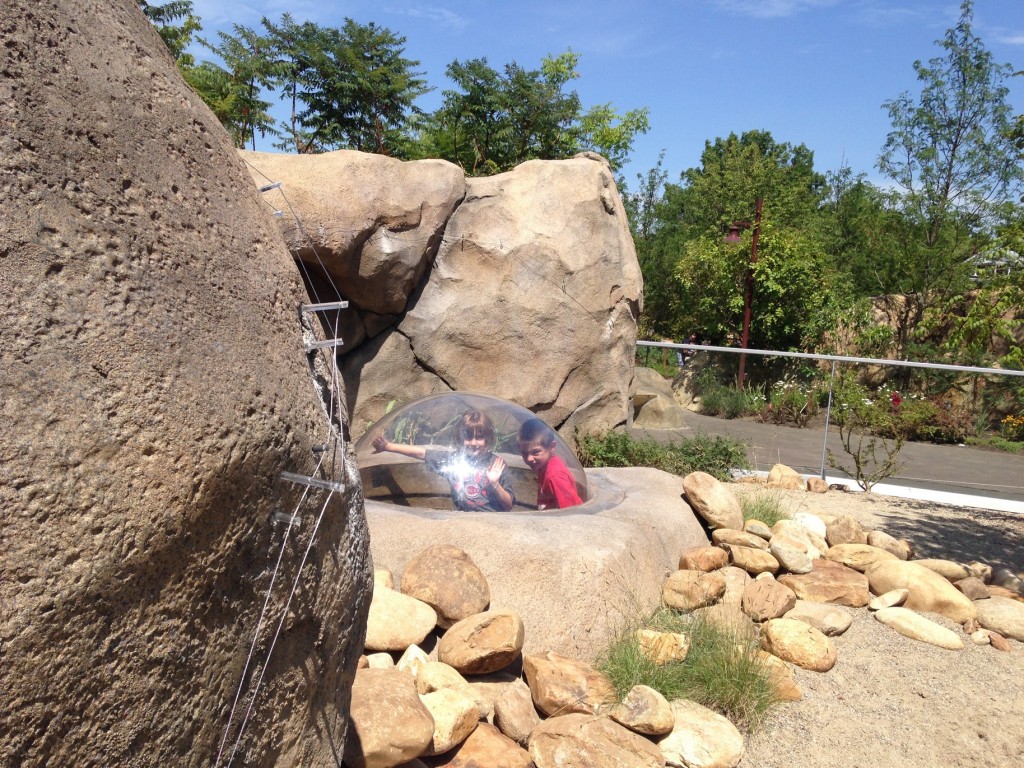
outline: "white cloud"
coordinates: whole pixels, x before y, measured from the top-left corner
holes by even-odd
[[[996,35],[995,39],[1000,43],[1008,45],[1024,45],[1024,33],[1002,33]]]
[[[466,18],[448,9],[435,6],[420,6],[395,12],[402,13],[410,17],[435,22],[442,26],[455,29],[463,29],[468,23]]]
[[[745,15],[762,18],[775,18],[792,16],[805,11],[835,6],[839,0],[714,0],[715,4],[720,8],[728,12],[739,15]]]

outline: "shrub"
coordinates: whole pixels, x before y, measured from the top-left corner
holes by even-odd
[[[1003,438],[1009,441],[1024,441],[1024,415],[1015,415],[1011,414],[1006,416],[1000,423],[1000,433]]]
[[[772,528],[779,520],[789,518],[789,514],[783,509],[782,500],[778,493],[763,492],[741,497],[740,501],[743,510],[744,520],[757,519]]]
[[[651,467],[682,476],[694,471],[703,471],[721,480],[727,480],[730,468],[747,468],[746,445],[742,442],[726,436],[710,436],[699,432],[695,437],[666,444],[661,444],[649,439],[635,439],[625,432],[614,430],[598,436],[577,437],[578,454],[582,465],[589,467]]]
[[[761,422],[771,421],[776,424],[792,423],[799,427],[804,427],[819,410],[819,391],[813,384],[801,383],[790,375],[776,382],[769,390],[760,413]]]
[[[689,616],[663,607],[645,620],[629,624],[599,657],[597,668],[608,677],[621,699],[636,684],[646,685],[658,691],[668,699],[690,699],[719,712],[741,728],[752,730],[760,724],[768,710],[778,699],[771,672],[758,657],[754,635],[721,626],[694,615]],[[690,639],[690,650],[685,661],[657,665],[640,652],[636,634],[638,627],[685,634]]]
[[[713,371],[709,370],[702,373],[698,381],[700,390],[699,413],[706,415],[731,419],[760,411],[764,402],[764,395],[759,391],[750,389],[740,390],[733,386],[724,385],[716,379]]]
[[[852,476],[860,487],[867,492],[880,481],[897,473],[902,466],[896,459],[906,439],[905,423],[901,415],[901,402],[871,395],[863,386],[850,379],[840,381],[836,388],[833,412],[843,450],[853,461],[853,468],[846,468],[828,449],[828,465]]]

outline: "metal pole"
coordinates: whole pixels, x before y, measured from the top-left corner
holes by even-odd
[[[741,345],[742,352],[740,356],[738,389],[743,390],[745,382],[745,366],[746,356],[745,351],[748,347],[749,341],[749,332],[752,310],[754,279],[754,267],[757,262],[760,227],[763,203],[762,197],[758,197],[756,203],[755,218],[752,241],[751,255],[748,267],[746,279],[744,309]]]
[[[827,404],[826,419],[824,434],[823,446],[821,464],[821,479],[825,481],[825,467],[827,447],[827,442],[829,429],[833,390],[836,361],[833,360],[831,368],[830,385]]]

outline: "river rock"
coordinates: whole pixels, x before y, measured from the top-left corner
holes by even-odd
[[[879,594],[900,588],[909,589],[909,597],[903,606],[916,611],[938,613],[960,624],[977,616],[977,609],[972,601],[961,593],[947,580],[935,572],[914,562],[896,561],[880,561],[867,569],[866,574],[873,592]]]
[[[829,490],[829,483],[820,477],[812,476],[807,478],[806,483],[807,491],[820,494],[826,494]]]
[[[1010,652],[1012,649],[1008,641],[999,633],[989,630],[983,630],[988,632],[989,641],[994,649],[1004,652]]]
[[[574,713],[548,719],[536,727],[529,741],[529,753],[537,768],[566,768],[573,766],[592,768],[664,768],[664,760],[659,749],[647,739],[631,731],[606,717]]]
[[[608,716],[631,731],[648,736],[659,736],[670,732],[674,725],[674,716],[670,705],[663,695],[654,689],[644,685],[636,685],[627,693],[622,702],[611,707],[608,711]]]
[[[411,645],[405,651],[400,658],[395,666],[401,671],[407,672],[416,678],[425,665],[429,663],[429,659],[426,653],[416,645]]]
[[[973,575],[987,585],[991,582],[993,574],[993,568],[989,565],[985,563],[977,561],[972,561],[966,565]]]
[[[1003,597],[994,597],[977,602],[977,618],[982,627],[997,632],[1002,635],[1024,643],[1024,603]]]
[[[675,768],[734,768],[742,758],[745,748],[743,736],[727,718],[695,702],[687,700],[676,700],[670,703],[675,721],[671,733],[656,741],[666,765]]]
[[[725,579],[717,572],[706,573],[699,571],[678,570],[672,573],[665,582],[662,597],[665,604],[682,611],[691,611],[697,608],[714,603],[724,594],[726,586]]]
[[[869,566],[881,560],[894,560],[898,558],[890,552],[867,544],[851,543],[845,543],[832,546],[823,552],[823,557],[828,560],[839,563],[860,572],[864,572]]]
[[[908,560],[913,554],[912,546],[905,540],[897,539],[883,531],[873,530],[868,533],[868,539],[867,543],[872,546],[888,551],[896,556],[899,560]]]
[[[761,549],[742,546],[727,545],[731,562],[736,566],[753,575],[764,573],[776,573],[780,566],[778,560],[768,552]]]
[[[430,763],[431,768],[534,768],[534,764],[528,752],[511,739],[504,735],[495,727],[486,723],[480,723],[458,748],[440,758],[433,758]]]
[[[350,708],[351,732],[345,743],[345,763],[352,768],[390,768],[419,756],[430,746],[434,731],[434,719],[417,694],[412,676],[397,670],[362,669],[357,671],[353,682]]]
[[[782,464],[776,464],[769,470],[766,482],[767,487],[788,490],[805,490],[805,483],[802,476],[797,471],[786,465]]]
[[[792,522],[802,527],[814,536],[817,542],[816,545],[819,549],[825,549],[819,543],[826,541],[827,527],[827,523],[823,520],[821,516],[807,512],[797,512],[791,518]]]
[[[437,618],[435,611],[428,605],[419,600],[390,589],[375,586],[367,620],[365,648],[371,651],[403,651],[411,645],[421,643],[436,626]]]
[[[467,617],[483,612],[490,603],[490,593],[486,578],[467,553],[456,547],[446,544],[439,544],[423,550],[406,565],[401,582],[401,592],[425,602],[434,609],[438,617],[438,626],[446,628]]]
[[[379,586],[394,590],[395,586],[394,578],[392,573],[389,569],[379,568],[374,568],[373,574],[374,582],[374,587]]]
[[[535,705],[542,714],[548,717],[570,713],[581,713],[592,714],[614,700],[614,688],[604,676],[588,664],[549,652],[545,654],[525,656],[523,662],[523,669]]]
[[[454,688],[443,688],[420,696],[421,701],[433,718],[434,726],[431,742],[424,754],[435,755],[446,752],[463,742],[476,727],[479,719],[478,707],[474,698]]]
[[[792,546],[805,552],[813,559],[817,559],[828,546],[825,539],[796,520],[790,519],[784,519],[778,521],[772,528],[773,533],[772,541],[779,540],[788,546]]]
[[[942,576],[952,583],[969,577],[973,574],[968,567],[964,565],[950,560],[934,558],[926,558],[914,560],[916,564],[926,567]]]
[[[868,607],[871,611],[876,611],[891,607],[903,606],[909,596],[909,590],[905,589],[896,589],[884,593],[875,597],[869,602]]]
[[[761,642],[762,649],[784,660],[813,671],[822,672],[830,670],[836,662],[836,650],[829,638],[817,629],[801,621],[783,618],[770,620],[762,625]]]
[[[684,661],[687,656],[690,648],[690,640],[685,634],[679,633],[662,632],[648,629],[637,629],[636,636],[639,652],[648,658],[656,665],[662,665],[672,662]]]
[[[517,679],[507,686],[494,702],[494,725],[506,736],[521,745],[526,745],[533,730],[541,720],[535,708],[529,686],[521,679]]]
[[[760,580],[760,578],[748,585],[744,592],[742,600],[742,611],[755,622],[760,622],[780,617],[795,606],[797,597],[792,590],[773,579]]]
[[[721,598],[721,604],[735,608],[738,612],[741,607],[743,593],[747,585],[752,579],[751,575],[744,570],[735,566],[727,566],[715,572],[725,581],[725,590]]]
[[[837,517],[826,529],[825,539],[830,546],[835,546],[845,544],[867,544],[867,535],[857,519],[848,515]]]
[[[766,540],[770,539],[772,535],[772,530],[768,525],[760,520],[751,518],[745,521],[743,526],[743,530]]]
[[[821,603],[797,600],[796,605],[782,617],[784,618],[801,621],[814,627],[827,636],[837,636],[846,632],[852,624],[853,618],[849,613],[829,603]]]
[[[782,570],[797,574],[810,572],[812,568],[812,558],[798,548],[786,545],[784,537],[777,537],[770,542],[769,551],[779,563]]]
[[[989,598],[991,595],[987,586],[981,579],[975,576],[973,576],[954,582],[955,587],[971,600],[981,600]]]
[[[768,542],[760,536],[740,530],[728,529],[723,528],[712,531],[712,542],[718,546],[741,546],[759,549],[764,551],[768,551]]]
[[[812,570],[805,574],[785,574],[779,577],[779,581],[793,590],[799,599],[813,602],[832,603],[854,607],[863,607],[870,601],[870,595],[868,589],[869,581],[866,576],[838,563],[820,559],[814,561]]]
[[[523,647],[525,632],[523,623],[517,612],[505,610],[496,610],[479,613],[461,620],[448,629],[439,641],[437,648],[438,660],[448,664],[463,674],[484,674],[502,669],[517,658]]]
[[[964,647],[962,640],[956,633],[924,617],[909,609],[900,607],[889,607],[878,610],[874,615],[877,620],[891,627],[904,636],[950,650],[958,650]]]
[[[396,665],[393,656],[389,653],[383,652],[369,654],[365,656],[366,660],[366,667],[374,669],[395,669]]]
[[[757,658],[766,670],[775,689],[777,698],[781,701],[797,701],[802,699],[802,692],[794,677],[792,668],[781,659],[765,651],[757,649],[756,654]]]
[[[686,500],[694,510],[698,514],[713,528],[743,529],[743,515],[741,505],[731,490],[710,474],[697,471],[686,476],[683,481]]]
[[[691,548],[683,553],[679,561],[679,570],[710,572],[721,568],[728,564],[728,554],[718,546]]]

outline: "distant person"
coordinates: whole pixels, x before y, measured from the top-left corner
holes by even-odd
[[[680,364],[680,368],[684,367],[689,360],[696,354],[696,351],[692,349],[679,350],[681,360]],[[698,342],[698,338],[696,334],[691,334],[688,338],[685,343],[692,345],[696,345]]]
[[[374,437],[371,443],[375,452],[391,452],[424,461],[428,469],[449,481],[454,508],[463,511],[477,511],[487,509],[498,511],[510,511],[515,502],[508,471],[504,460],[494,454],[495,434],[493,423],[488,415],[478,410],[469,410],[462,414],[457,430],[454,446],[450,449],[436,449],[423,446],[389,442],[382,433]]]
[[[581,504],[575,480],[562,459],[556,455],[557,440],[554,431],[540,419],[533,418],[526,421],[521,425],[517,436],[520,452],[524,461],[535,473],[538,483],[537,510],[565,508]]]

